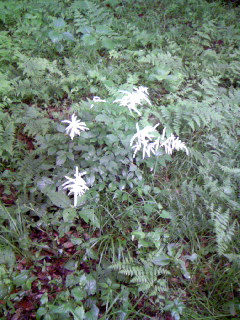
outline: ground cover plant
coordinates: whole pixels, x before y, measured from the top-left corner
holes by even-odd
[[[240,10],[236,2],[196,0],[137,0],[21,0],[0,1],[0,152],[1,162],[0,197],[0,319],[7,320],[35,319],[40,320],[70,319],[81,320],[114,319],[118,320],[139,319],[238,319],[240,315],[240,256],[239,205],[240,170],[239,166],[240,102]]]

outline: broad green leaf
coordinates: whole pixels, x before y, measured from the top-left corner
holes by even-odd
[[[29,271],[27,270],[22,270],[20,274],[19,274],[15,277],[14,277],[13,281],[16,286],[21,286],[25,285],[26,282],[29,277]]]
[[[86,284],[85,288],[87,291],[88,295],[94,295],[96,292],[96,281],[91,275],[87,275],[86,280]]]
[[[172,217],[170,213],[168,211],[164,210],[160,213],[159,217],[160,216],[162,218],[167,219],[171,219]]]
[[[96,44],[97,40],[93,35],[90,34],[86,34],[82,36],[82,39],[84,43],[84,45],[88,46],[92,46]]]
[[[16,261],[15,255],[12,249],[10,248],[6,248],[0,247],[0,264],[5,264],[9,266],[10,267],[14,265]]]
[[[82,320],[86,319],[85,316],[85,311],[83,307],[81,306],[82,307],[77,307],[72,313],[74,317],[74,320]]]
[[[74,260],[68,260],[64,266],[64,268],[69,269],[67,270],[72,270],[72,271],[76,270],[78,265],[78,261]]]
[[[63,39],[63,37],[62,33],[56,32],[58,31],[51,30],[48,34],[49,37],[53,43],[57,43]]]
[[[62,208],[66,208],[71,207],[71,202],[68,196],[63,193],[59,192],[51,191],[47,193],[47,195],[52,202],[52,203],[58,207]]]
[[[81,287],[78,286],[74,288],[71,291],[71,295],[74,297],[75,301],[79,303],[80,302],[86,297],[86,293],[84,289]]]
[[[141,231],[134,231],[131,233],[134,240],[135,236],[137,239],[144,239],[145,237],[145,233]]]
[[[56,19],[53,23],[53,25],[57,28],[61,28],[65,27],[66,23],[65,22],[62,18],[60,18]]]
[[[44,190],[47,190],[45,189],[53,184],[53,182],[50,178],[46,177],[42,177],[41,180],[37,181],[37,186],[40,191],[44,193]]]
[[[8,293],[9,295],[9,293],[12,289],[11,287],[13,286],[9,285],[5,284],[7,283],[0,283],[0,299],[4,299],[5,298]]]
[[[69,311],[71,311],[71,307],[68,303],[64,303],[60,305],[50,305],[49,308],[51,312],[51,313],[62,314],[69,314]]]
[[[107,49],[109,50],[113,50],[115,47],[115,43],[110,39],[106,37],[105,37],[100,41],[102,42],[102,46]]]
[[[38,308],[36,315],[36,319],[38,320],[42,319],[40,318],[47,313],[47,309],[45,307],[42,307]]]
[[[91,224],[95,227],[99,228],[100,226],[100,225],[99,221],[97,217],[94,213],[94,210],[92,209],[83,209],[78,212],[80,217],[87,223],[91,222]]]
[[[99,310],[97,306],[95,305],[93,305],[90,311],[86,313],[85,318],[85,319],[90,320],[97,320],[98,318]]]
[[[77,213],[76,209],[72,208],[68,208],[64,210],[62,214],[63,216],[63,220],[66,222],[71,222],[76,218],[77,214]]]
[[[110,28],[107,26],[103,24],[101,25],[96,25],[96,32],[102,34],[107,34],[112,32],[111,28]]]
[[[40,300],[41,304],[43,305],[48,303],[48,294],[45,292],[42,296]]]
[[[63,32],[63,34],[62,35],[64,40],[75,41],[74,36],[69,32]]]
[[[165,266],[169,264],[170,263],[170,259],[166,254],[162,253],[158,253],[153,257],[152,262],[154,264],[160,266]]]

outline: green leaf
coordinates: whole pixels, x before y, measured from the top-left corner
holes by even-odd
[[[79,211],[79,215],[86,223],[91,222],[91,224],[95,227],[99,228],[100,226],[100,225],[99,221],[97,217],[94,213],[94,210],[92,209],[81,209],[83,210]]]
[[[86,313],[85,318],[85,319],[90,320],[97,320],[98,318],[99,310],[97,306],[95,305],[93,305],[90,311]]]
[[[166,254],[162,253],[157,253],[152,260],[152,263],[159,266],[165,266],[169,264],[170,263],[170,259]]]
[[[156,208],[152,205],[148,203],[146,203],[145,205],[144,203],[143,209],[146,214],[149,215],[156,211]]]
[[[42,319],[40,318],[47,313],[47,309],[45,307],[42,307],[38,308],[36,315],[36,319],[38,320]]]
[[[60,305],[50,305],[49,308],[51,312],[51,313],[62,314],[67,314],[69,315],[70,310],[71,312],[71,307],[68,303],[64,303]]]
[[[110,28],[107,26],[103,24],[104,25],[96,25],[96,32],[102,34],[108,34],[112,31],[111,28]]]
[[[0,247],[0,264],[5,264],[9,266],[10,267],[14,265],[16,261],[15,255],[12,249],[10,248],[4,248]]]
[[[172,218],[171,214],[167,211],[163,210],[159,216],[162,218],[167,219],[171,219]]]
[[[83,307],[81,306],[82,307],[77,307],[74,311],[73,313],[72,311],[74,318],[74,320],[82,320],[86,319],[85,316],[85,311]]]
[[[145,237],[145,233],[141,231],[133,231],[132,234],[132,236],[137,238],[138,239],[144,239]]]
[[[82,36],[82,39],[84,43],[84,45],[88,46],[92,46],[96,44],[97,40],[93,35],[90,34],[86,34]]]
[[[64,266],[64,268],[69,269],[67,270],[71,270],[73,271],[77,269],[78,263],[77,261],[73,260],[68,260]]]
[[[82,287],[76,287],[71,290],[71,295],[74,297],[75,301],[79,303],[80,302],[86,297],[86,294],[85,289],[84,291]]]
[[[52,203],[58,207],[62,208],[66,208],[71,207],[71,202],[67,195],[61,192],[59,192],[51,191],[47,193],[47,195],[52,202]]]
[[[0,283],[0,299],[4,299],[9,292],[11,291],[11,287],[13,286],[9,285],[6,285],[6,283]]]
[[[58,155],[56,159],[56,164],[57,166],[61,166],[66,162],[67,158],[67,156],[65,152],[64,154]]]
[[[86,285],[85,289],[87,290],[88,295],[94,295],[96,292],[96,281],[91,275],[87,275],[86,280]]]
[[[66,222],[71,222],[76,218],[77,214],[77,213],[76,209],[72,208],[68,208],[64,210],[62,214],[63,214],[63,220]]]
[[[27,270],[23,270],[22,272],[15,277],[14,277],[13,281],[16,286],[24,286],[26,282],[29,277],[29,271]]]
[[[64,20],[61,18],[56,19],[53,23],[53,25],[57,28],[64,28],[66,24]]]
[[[49,37],[53,43],[57,43],[63,39],[63,37],[62,33],[56,32],[58,31],[51,30],[48,34]]]
[[[115,47],[116,46],[114,42],[110,39],[106,37],[105,37],[100,41],[102,42],[102,46],[107,49],[109,50],[113,50]]]
[[[62,35],[64,40],[75,41],[74,36],[69,32],[63,32],[63,34]]]

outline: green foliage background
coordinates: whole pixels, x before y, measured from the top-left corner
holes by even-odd
[[[174,319],[237,319],[240,313],[239,270],[240,263],[239,204],[240,170],[239,166],[240,102],[240,54],[239,7],[219,1],[193,0],[163,1],[99,0],[27,0],[17,1],[0,1],[0,148],[1,166],[0,189],[2,202],[0,212],[0,279],[0,308],[3,319],[21,319],[34,313],[36,319],[94,319],[167,319],[170,315]],[[168,133],[173,133],[186,143],[190,153],[176,152],[171,156],[162,152],[157,156],[143,160],[140,154],[134,160],[129,144],[137,122],[142,126],[159,124],[159,133],[166,127]],[[141,85],[148,87],[152,106],[141,105],[142,118],[113,102],[120,95],[119,90],[131,90]],[[90,189],[79,201],[77,208],[73,208],[72,201],[61,188],[65,176],[72,176],[76,165],[86,172],[86,182]],[[74,112],[90,128],[72,141],[65,134],[65,127],[60,120],[68,119]],[[60,259],[66,273],[50,279],[47,289],[38,277],[39,270],[44,273]],[[34,300],[34,308],[21,311],[19,306],[30,295]],[[106,103],[93,103],[93,96],[100,96]],[[68,252],[65,243],[73,245],[74,251]]]

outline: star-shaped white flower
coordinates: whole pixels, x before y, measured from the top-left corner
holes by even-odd
[[[80,137],[80,131],[90,130],[86,127],[86,123],[85,122],[81,122],[81,120],[78,120],[74,113],[71,118],[71,122],[70,120],[64,120],[61,122],[65,123],[69,123],[68,127],[65,129],[67,134],[69,134],[72,140],[74,140],[73,139],[75,135],[79,135]]]
[[[75,178],[71,178],[67,176],[64,177],[68,180],[68,181],[63,184],[62,183],[63,189],[70,189],[69,193],[67,194],[74,194],[74,207],[78,206],[77,205],[77,200],[78,196],[80,197],[89,189],[86,184],[86,183],[82,178],[82,176],[86,174],[86,172],[79,173],[78,171],[78,167],[76,165],[76,173],[74,174]]]
[[[148,98],[148,88],[146,87],[141,86],[138,88],[134,88],[134,91],[132,92],[122,90],[118,90],[126,95],[121,98],[122,99],[117,99],[112,103],[118,103],[122,106],[124,106],[128,107],[128,108],[131,113],[132,110],[136,112],[139,116],[141,116],[141,112],[137,109],[137,105],[142,105],[142,101],[146,101],[150,106],[152,104]]]

